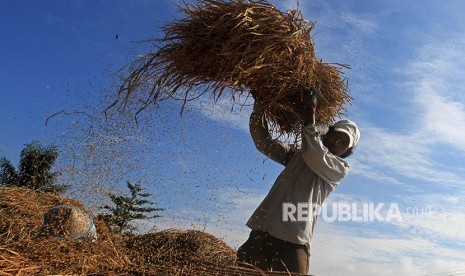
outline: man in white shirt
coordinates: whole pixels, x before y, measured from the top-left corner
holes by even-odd
[[[349,165],[343,158],[349,156],[359,140],[360,134],[356,124],[349,120],[341,120],[330,126],[315,126],[315,116],[316,100],[305,111],[303,115],[305,126],[302,131],[302,148],[297,150],[271,137],[263,112],[254,107],[250,120],[250,132],[257,149],[274,161],[283,164],[285,168],[276,180],[268,194],[247,222],[247,226],[252,229],[249,239],[238,249],[238,261],[255,265],[263,270],[286,271],[307,274],[309,269],[310,244],[317,217],[317,209],[348,173]],[[303,204],[308,208],[304,214],[296,215],[290,215],[293,211]]]

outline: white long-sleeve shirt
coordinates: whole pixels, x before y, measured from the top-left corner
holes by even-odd
[[[302,148],[295,151],[289,146],[276,139],[272,139],[262,115],[254,111],[250,119],[250,129],[251,135],[258,150],[273,160],[286,166],[276,180],[268,194],[247,222],[248,227],[254,230],[264,231],[275,237],[292,243],[307,245],[310,253],[310,243],[317,215],[312,215],[312,208],[309,209],[309,214],[305,219],[293,221],[291,219],[283,220],[283,204],[292,204],[296,206],[303,203],[309,206],[320,206],[330,193],[347,174],[349,170],[349,165],[345,160],[330,153],[323,144],[320,136],[326,132],[327,128],[321,129],[311,125],[304,127],[302,133]]]

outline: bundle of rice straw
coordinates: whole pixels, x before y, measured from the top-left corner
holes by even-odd
[[[129,250],[127,254],[131,257],[131,262],[139,266],[153,266],[169,264],[171,266],[198,265],[211,265],[216,266],[221,265],[225,266],[234,264],[236,261],[236,252],[222,241],[210,234],[201,231],[191,230],[184,231],[176,229],[169,229],[164,231],[131,237],[126,240],[126,246]],[[139,249],[135,252],[133,248]]]
[[[57,205],[79,206],[85,211],[83,204],[76,200],[51,194],[15,187],[0,187],[0,275],[10,276],[17,275],[152,275],[232,275],[295,275],[287,272],[264,272],[252,266],[237,266],[235,251],[219,239],[209,234],[200,231],[190,230],[186,231],[170,229],[160,232],[131,237],[123,237],[112,233],[100,220],[94,220],[99,237],[95,243],[85,239],[76,240],[37,237],[43,222],[43,214],[51,207]]]
[[[183,108],[187,101],[193,100],[208,92],[212,94],[215,102],[225,90],[231,91],[232,103],[236,98],[235,93],[242,94],[248,90],[256,90],[256,106],[265,110],[272,131],[279,135],[299,136],[302,125],[301,111],[308,106],[306,94],[313,89],[318,95],[317,121],[330,123],[344,111],[344,104],[350,101],[347,91],[347,81],[341,77],[344,65],[324,63],[316,57],[310,33],[314,24],[303,19],[301,12],[297,9],[283,13],[266,1],[218,0],[199,0],[197,5],[184,3],[179,9],[185,14],[185,18],[168,23],[163,28],[165,35],[162,39],[151,39],[157,49],[141,56],[128,66],[129,72],[123,76],[117,100],[111,104],[108,108],[119,104],[119,110],[123,109],[129,104],[143,100],[136,113],[144,109],[150,104],[164,99],[171,98],[183,101]],[[138,95],[138,100],[132,101],[134,94]]]
[[[56,205],[65,205],[78,206],[85,211],[83,204],[79,201],[42,192],[38,192],[24,188],[10,187],[0,187],[0,260],[10,260],[4,264],[0,263],[0,271],[4,270],[13,275],[80,274],[99,273],[103,275],[108,272],[121,270],[131,264],[123,253],[122,238],[111,233],[105,225],[98,220],[94,220],[99,236],[97,243],[86,239],[72,241],[54,238],[43,238],[38,235],[43,225],[43,217],[47,210]]]
[[[16,252],[5,248],[0,247],[0,275],[12,276],[13,275],[21,275],[19,274],[25,275],[29,273],[32,273],[39,268],[38,266],[31,264],[31,262]]]

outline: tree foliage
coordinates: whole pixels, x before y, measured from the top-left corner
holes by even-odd
[[[19,183],[19,176],[17,172],[15,167],[13,166],[9,160],[4,157],[3,156],[0,160],[0,171],[1,169],[0,178],[0,184],[4,185],[5,184],[10,184],[14,185],[14,184],[18,185]]]
[[[109,196],[114,206],[110,206],[106,205],[102,207],[110,212],[108,213],[103,213],[98,215],[98,218],[102,220],[116,233],[124,235],[133,235],[137,228],[130,223],[134,220],[147,219],[161,217],[154,213],[165,210],[161,208],[148,207],[147,205],[153,205],[154,203],[146,199],[152,194],[144,193],[140,183],[133,184],[129,181],[127,181],[127,186],[130,192],[130,196],[118,196],[114,194],[110,194]]]
[[[26,144],[20,155],[20,162],[17,170],[6,157],[0,158],[0,184],[13,186],[24,187],[40,191],[58,193],[62,193],[66,190],[67,186],[55,184],[55,181],[58,174],[57,172],[51,172],[52,168],[58,156],[57,148],[53,145],[43,146],[37,141],[33,141],[27,144]]]

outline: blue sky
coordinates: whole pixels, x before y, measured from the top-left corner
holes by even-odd
[[[189,104],[184,115],[179,117],[180,104],[175,102],[161,102],[159,108],[151,108],[141,115],[138,128],[130,116],[117,115],[105,121],[101,113],[118,82],[114,73],[137,55],[151,48],[136,41],[160,35],[162,23],[181,17],[174,6],[181,1],[64,1],[1,1],[0,31],[2,35],[0,67],[1,94],[0,101],[0,153],[17,164],[20,150],[31,140],[58,144],[60,155],[56,169],[62,172],[61,181],[74,185],[69,194],[87,201],[94,209],[103,203],[101,193],[123,191],[125,180],[140,181],[155,195],[154,200],[167,209],[161,219],[140,223],[141,229],[148,230],[174,227],[202,229],[221,237],[234,248],[246,240],[249,231],[244,223],[263,198],[282,168],[256,151],[250,137],[247,124],[250,108],[231,107],[230,99],[224,96],[215,106],[208,97]],[[403,220],[364,222],[332,222],[318,221],[312,245],[311,273],[318,275],[424,275],[444,272],[465,269],[465,236],[461,231],[465,223],[465,137],[461,128],[465,123],[465,95],[463,86],[465,71],[465,3],[460,1],[320,1],[300,0],[304,17],[317,23],[313,36],[317,55],[325,61],[350,64],[352,69],[346,71],[353,100],[347,115],[361,127],[362,137],[355,154],[348,159],[351,164],[351,173],[331,195],[327,202],[398,204]],[[280,10],[296,7],[296,1],[272,1]],[[428,210],[425,217],[411,210]],[[63,110],[67,112],[58,114],[45,123],[48,117]]]

